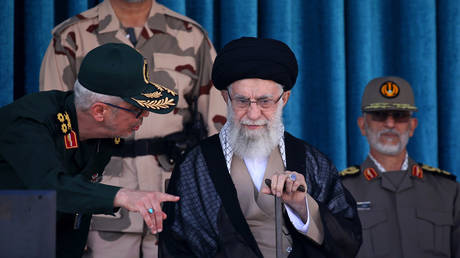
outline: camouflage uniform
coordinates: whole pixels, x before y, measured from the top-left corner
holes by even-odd
[[[111,42],[120,42],[135,47],[147,60],[149,65],[150,80],[171,88],[179,94],[179,101],[175,111],[165,115],[152,114],[143,120],[143,125],[133,136],[134,140],[164,136],[182,130],[186,121],[190,120],[190,106],[197,97],[198,110],[202,115],[210,135],[216,133],[225,122],[226,107],[220,94],[212,85],[211,78],[212,63],[215,56],[215,51],[205,31],[195,21],[174,12],[159,4],[154,2],[146,23],[142,28],[137,28],[137,44],[133,46],[112,8],[110,2],[106,0],[95,7],[64,21],[53,30],[53,38],[44,57],[40,74],[40,90],[56,89],[67,90],[72,88],[83,57],[91,50],[100,45]],[[97,256],[99,251],[105,256],[126,257],[139,257],[140,244],[145,257],[156,256],[155,236],[147,235],[141,215],[122,210],[114,217],[104,216],[93,218],[87,247]],[[164,182],[170,175],[170,167],[163,169],[158,161],[162,156],[145,155],[132,158],[113,157],[105,170],[102,182],[106,184],[151,191],[164,191]]]

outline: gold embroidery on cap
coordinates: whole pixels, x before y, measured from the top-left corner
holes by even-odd
[[[417,109],[413,106],[409,104],[395,103],[373,103],[369,105],[365,107],[364,106],[364,110],[381,109],[386,109],[393,108],[409,110],[415,110]]]
[[[386,81],[388,82],[383,83],[380,88],[380,92],[384,97],[389,98],[394,98],[398,96],[400,90],[398,85],[395,83],[391,81]]]
[[[165,109],[169,108],[169,106],[175,106],[174,99],[169,99],[167,96],[165,99],[157,100],[152,100],[148,101],[144,100],[139,100],[132,98],[135,101],[141,106],[146,108],[155,109]]]
[[[142,95],[148,98],[160,98],[162,95],[162,93],[157,91],[156,92],[145,94],[144,92]]]
[[[145,83],[148,84],[149,82],[149,77],[147,64],[147,60],[145,59],[144,59],[143,71],[143,75]]]
[[[168,88],[155,83],[150,82],[150,84],[154,86],[160,91],[165,91],[165,90],[172,95],[175,96],[177,95],[177,93],[173,91]]]

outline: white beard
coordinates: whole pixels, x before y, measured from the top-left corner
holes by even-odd
[[[279,104],[272,120],[261,119],[256,121],[254,121],[247,119],[243,119],[238,122],[234,121],[234,113],[230,101],[227,107],[228,121],[230,121],[229,128],[229,143],[235,154],[241,158],[256,158],[267,157],[278,145],[283,133],[281,129],[283,125],[282,122],[282,113],[283,105]],[[254,130],[247,129],[241,125],[267,125],[263,128]]]
[[[373,132],[368,126],[366,122],[365,124],[366,136],[371,147],[376,150],[380,153],[388,155],[396,155],[400,153],[406,148],[409,138],[410,127],[406,132],[401,134],[397,131],[392,129],[384,129],[378,132]],[[379,139],[383,133],[392,133],[398,136],[399,140],[396,144],[384,144],[379,141]]]

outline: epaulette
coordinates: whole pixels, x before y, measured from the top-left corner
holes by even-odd
[[[432,167],[428,165],[424,164],[420,164],[420,165],[424,171],[429,172],[435,175],[438,175],[443,176],[455,181],[456,180],[456,176],[447,171],[439,169],[439,168]]]
[[[339,171],[339,176],[343,177],[348,176],[354,176],[358,175],[360,171],[360,167],[358,166],[351,166],[345,169],[340,172]]]
[[[55,35],[60,34],[69,27],[79,22],[80,21],[97,17],[98,13],[97,10],[98,6],[95,7],[87,10],[81,13],[67,19],[59,24],[52,30],[52,34]]]

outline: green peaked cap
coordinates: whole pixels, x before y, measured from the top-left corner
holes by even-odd
[[[79,83],[91,91],[102,94],[120,97],[127,102],[139,108],[152,112],[162,114],[168,113],[174,109],[177,104],[178,96],[175,92],[163,86],[149,81],[148,69],[146,60],[137,50],[124,44],[114,43],[108,43],[100,46],[90,51],[83,59],[78,76]]]

